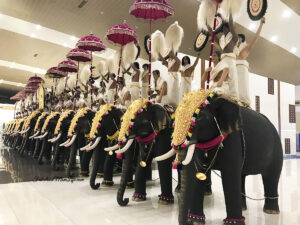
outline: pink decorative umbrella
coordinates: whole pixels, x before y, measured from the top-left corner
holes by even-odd
[[[74,62],[70,61],[61,61],[63,62],[59,63],[57,68],[62,71],[65,72],[76,72],[78,71],[78,67]]]
[[[50,67],[52,68],[48,69],[45,75],[45,77],[50,78],[59,78],[66,77],[67,75],[67,73],[60,70],[56,67]]]
[[[35,83],[39,84],[45,81],[40,77],[35,75],[36,76],[33,76],[28,79],[28,83]]]
[[[150,91],[151,77],[151,33],[152,33],[151,29],[152,21],[154,20],[167,18],[168,17],[174,15],[174,11],[172,7],[167,1],[168,0],[135,0],[134,4],[130,7],[129,13],[137,18],[141,18],[144,19],[149,20],[150,24],[150,36],[149,43],[150,41],[149,54],[149,89]],[[148,92],[148,97],[150,100],[150,92]]]
[[[77,73],[76,84],[75,89],[75,93],[76,97],[78,93],[78,86],[77,88],[78,83],[79,71],[79,62],[86,62],[91,61],[92,54],[90,52],[83,49],[77,48],[76,48],[69,51],[66,57],[71,60],[77,61],[78,68]],[[78,98],[75,98],[74,103],[74,109],[75,111],[76,103],[76,99]]]
[[[126,24],[117,24],[119,25],[112,26],[108,31],[106,35],[106,38],[114,44],[119,45],[121,46],[121,50],[120,55],[118,72],[117,76],[117,82],[119,78],[119,76],[121,63],[123,46],[124,46],[129,43],[134,42],[136,45],[137,43],[137,38],[136,31],[131,27]],[[114,104],[116,103],[118,88],[118,83],[116,86],[116,91],[115,95]]]
[[[86,50],[91,52],[91,68],[90,66],[91,73],[90,77],[91,95],[91,105],[93,105],[93,87],[92,89],[93,83],[93,78],[92,74],[93,70],[92,61],[92,52],[95,51],[102,51],[106,49],[106,47],[102,40],[92,34],[89,35],[84,37],[83,37],[77,42],[76,47],[80,48],[81,49]]]

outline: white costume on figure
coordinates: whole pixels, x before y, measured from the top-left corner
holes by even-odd
[[[167,72],[169,73],[168,80],[168,90],[169,104],[171,104],[177,106],[179,102],[179,77],[178,72]],[[175,59],[169,59],[168,62],[168,69],[169,69],[173,66],[176,61]]]
[[[148,98],[148,83],[144,83],[142,82],[141,95],[142,98]],[[142,73],[142,80],[143,80],[144,77],[147,76],[148,76],[149,71],[145,71]]]
[[[163,83],[166,81],[160,77],[159,77],[156,83],[156,86],[154,81],[154,84],[155,88],[154,88],[156,93],[161,92]],[[169,104],[169,100],[168,102],[169,97],[168,94],[163,96],[162,97],[161,101],[160,103],[156,102],[161,105],[163,105],[161,106],[167,105]],[[157,95],[156,100],[157,101],[159,96],[160,95]],[[168,87],[167,88],[168,90]]]
[[[239,98],[242,103],[248,106],[250,106],[250,102],[249,83],[249,64],[247,60],[237,60],[236,64],[238,79],[238,86]],[[243,49],[247,46],[246,42],[242,42],[239,47],[236,47],[234,51],[237,56],[238,56]]]
[[[217,92],[222,92],[224,94],[228,95],[229,91],[229,85],[228,83],[229,77],[224,81],[221,87],[217,87],[217,83],[219,83],[214,81],[214,80],[221,71],[227,68],[229,68],[227,64],[224,63],[223,64],[221,60],[212,70],[211,73],[210,81],[210,85],[209,85],[212,91]]]
[[[114,99],[115,91],[114,89],[110,89],[111,85],[113,84],[113,80],[111,79],[110,78],[108,82],[105,81],[106,87],[107,103],[108,104],[112,104],[114,103]]]
[[[181,95],[180,93],[181,98],[183,97],[185,93],[191,92],[191,86],[193,78],[193,77],[194,71],[191,77],[180,77],[182,78],[181,80],[180,87]],[[182,70],[182,72],[184,72],[192,66],[189,64],[185,66],[184,66]]]
[[[124,98],[126,93],[129,91],[125,85],[122,90],[119,89],[118,93],[119,99],[119,103],[121,106],[122,107],[127,109],[130,105],[131,102],[128,100],[125,101],[125,105],[121,105],[121,100],[122,102]]]
[[[132,101],[136,100],[140,98],[140,87],[139,82],[131,82],[130,88],[131,100]]]

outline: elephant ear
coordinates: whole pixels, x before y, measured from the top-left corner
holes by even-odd
[[[168,124],[167,113],[165,109],[162,106],[155,104],[148,109],[148,111],[155,130],[157,131],[161,131],[165,129],[166,128]]]
[[[228,134],[235,131],[239,130],[241,125],[240,111],[240,107],[238,104],[231,101],[230,100],[223,97],[218,97],[211,103],[212,109],[213,110],[222,132]]]

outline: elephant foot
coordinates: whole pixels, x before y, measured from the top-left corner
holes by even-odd
[[[281,213],[280,212],[279,210],[275,210],[263,209],[264,213],[269,214],[277,215]]]
[[[101,173],[97,173],[97,178],[103,178],[103,175],[105,174]]]
[[[89,172],[87,171],[80,171],[80,176],[85,177],[89,177]]]
[[[128,181],[126,187],[130,189],[133,188],[134,188],[134,181],[130,181],[129,183]]]
[[[241,218],[243,219],[224,219],[224,224],[223,222],[224,225],[229,224],[244,225],[245,225],[245,217]]]
[[[169,197],[167,197],[162,195],[157,196],[159,197],[159,199],[158,203],[162,205],[166,205],[173,204],[174,202],[174,198],[173,196]]]
[[[202,216],[197,215],[189,213],[188,216],[189,222],[190,220],[191,224],[196,225],[205,225],[205,219],[206,219],[204,215]]]
[[[109,180],[102,180],[104,181],[100,184],[104,187],[110,187],[114,185],[114,182]]]
[[[176,188],[175,189],[176,194],[177,193],[181,193],[181,186],[179,185],[178,184]]]
[[[137,202],[146,201],[146,194],[139,194],[135,192],[133,195],[132,200],[133,201]]]

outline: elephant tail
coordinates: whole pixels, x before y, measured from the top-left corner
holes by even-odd
[[[129,181],[129,176],[131,175],[132,171],[131,167],[132,167],[133,156],[133,152],[135,152],[131,149],[125,153],[125,158],[123,162],[122,169],[122,173],[121,177],[120,186],[118,190],[117,197],[117,201],[120,206],[125,206],[129,203],[129,199],[127,198],[124,199],[124,195],[127,183],[128,179]]]

